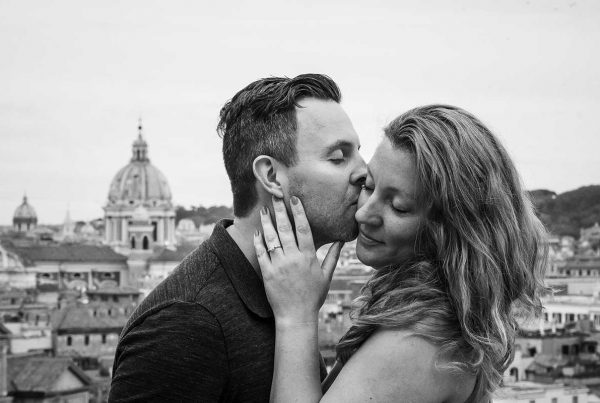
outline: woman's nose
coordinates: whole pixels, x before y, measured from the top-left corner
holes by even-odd
[[[358,223],[363,225],[374,226],[380,226],[382,222],[381,216],[378,211],[377,204],[372,199],[365,195],[361,194],[360,199],[367,199],[361,204],[359,198],[359,205],[360,207],[355,214],[355,218]]]

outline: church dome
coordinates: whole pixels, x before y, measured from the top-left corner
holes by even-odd
[[[109,203],[120,203],[133,204],[139,202],[146,204],[156,204],[156,202],[171,202],[171,192],[166,178],[160,170],[150,163],[148,156],[148,147],[146,142],[142,136],[142,127],[140,122],[138,137],[134,142],[132,146],[132,157],[129,164],[118,171],[111,183],[108,197]]]
[[[33,207],[29,205],[27,200],[27,196],[24,196],[22,204],[17,207],[14,214],[13,219],[28,220],[33,220],[37,221],[37,216],[35,211]]]

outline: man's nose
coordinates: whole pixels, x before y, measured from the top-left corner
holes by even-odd
[[[367,174],[367,166],[361,155],[357,153],[357,158],[350,176],[350,183],[356,186],[361,186],[364,182],[366,178]]]

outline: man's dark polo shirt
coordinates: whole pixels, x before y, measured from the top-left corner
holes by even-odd
[[[250,402],[268,402],[273,371],[275,332],[273,315],[265,294],[261,280],[225,228],[232,221],[224,220],[217,224],[210,238],[184,259],[168,278],[156,287],[134,312],[122,332],[116,353],[109,401],[145,401]]]

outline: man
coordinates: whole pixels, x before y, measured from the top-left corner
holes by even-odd
[[[340,106],[341,94],[336,84],[325,75],[307,74],[292,78],[269,78],[256,81],[239,92],[222,108],[218,128],[223,138],[223,157],[233,192],[234,220],[219,221],[210,238],[182,261],[178,268],[140,304],[123,330],[116,354],[109,401],[268,402],[273,371],[274,345],[274,319],[259,276],[260,271],[253,245],[253,232],[260,227],[260,209],[266,206],[272,207],[272,196],[283,198],[289,206],[289,198],[294,195],[301,199],[310,222],[316,247],[338,240],[347,241],[357,237],[357,226],[354,219],[360,187],[366,174],[366,166],[359,153],[359,139],[350,121]]]

